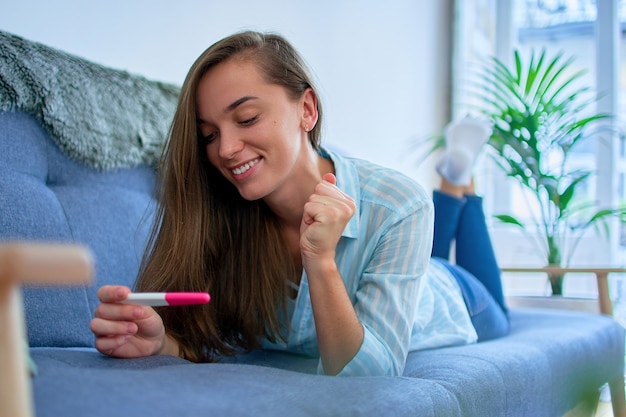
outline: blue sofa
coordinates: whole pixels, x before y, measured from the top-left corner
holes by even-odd
[[[623,410],[624,329],[608,316],[540,309],[511,309],[511,335],[483,343],[411,353],[402,377],[332,377],[315,375],[317,360],[263,350],[211,364],[195,364],[179,358],[160,356],[130,360],[109,358],[95,351],[89,323],[97,303],[96,290],[105,283],[133,286],[154,208],[153,192],[156,163],[176,101],[177,87],[111,69],[0,31],[0,241],[74,242],[89,247],[95,258],[95,283],[78,287],[24,287],[24,304],[30,353],[38,372],[31,378],[36,416],[229,416],[561,416],[583,402],[597,398],[599,388],[609,381]]]

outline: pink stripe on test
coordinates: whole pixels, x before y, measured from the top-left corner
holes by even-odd
[[[210,295],[207,293],[180,292],[173,293],[165,293],[165,301],[171,306],[175,306],[197,304],[207,304],[210,300]]]

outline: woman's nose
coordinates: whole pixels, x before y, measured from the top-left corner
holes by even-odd
[[[219,147],[219,154],[221,158],[226,159],[233,159],[237,153],[241,151],[244,147],[244,143],[235,132],[226,132],[222,131],[220,134]]]

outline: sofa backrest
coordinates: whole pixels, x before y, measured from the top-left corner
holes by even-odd
[[[29,342],[31,346],[93,346],[93,336],[88,328],[98,302],[96,292],[101,285],[110,284],[133,285],[152,219],[155,170],[147,166],[102,172],[79,163],[66,156],[32,116],[17,112],[0,112],[0,240],[13,241],[75,242],[86,245],[94,254],[96,274],[93,285],[74,288],[25,288],[24,296]]]
[[[0,31],[0,241],[69,242],[83,244],[94,253],[96,276],[93,285],[70,288],[51,287],[23,289],[29,342],[32,347],[92,347],[95,340],[88,326],[98,303],[96,292],[104,283],[133,286],[145,247],[154,212],[155,169],[177,101],[178,87],[153,81],[119,70],[111,69],[22,38]]]

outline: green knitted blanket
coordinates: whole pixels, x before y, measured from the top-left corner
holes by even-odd
[[[104,170],[135,166],[143,164],[155,165],[160,155],[174,112],[179,92],[179,86],[153,81],[124,71],[109,68],[20,37],[0,31],[0,110],[26,112],[34,115],[62,150],[69,156],[97,169]]]

